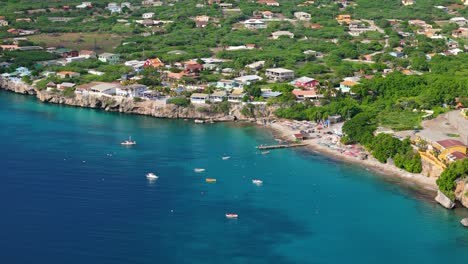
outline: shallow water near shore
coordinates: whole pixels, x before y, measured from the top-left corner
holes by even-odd
[[[328,158],[297,149],[280,149],[263,156],[255,149],[256,145],[274,143],[272,134],[267,130],[248,125],[230,123],[198,125],[190,121],[157,119],[150,117],[120,114],[41,103],[29,96],[0,92],[0,135],[3,140],[0,177],[0,263],[221,263],[402,263],[415,262],[432,263],[468,261],[468,229],[462,228],[459,222],[462,217],[468,217],[467,210],[447,211],[413,189],[395,183],[355,165],[344,164]],[[122,147],[119,143],[130,136],[138,142],[135,147]],[[160,178],[150,183],[144,176],[149,172],[155,172]],[[239,219],[225,219],[225,213],[239,213]],[[252,185],[252,179],[261,179],[265,183],[260,186]],[[207,184],[204,178],[217,178],[217,183]],[[193,168],[205,168],[206,172],[196,173]],[[222,160],[221,156],[231,156],[230,160]]]

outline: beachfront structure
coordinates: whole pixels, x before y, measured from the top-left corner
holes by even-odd
[[[192,104],[204,104],[210,99],[210,95],[208,94],[199,93],[195,93],[191,95],[190,100]]]
[[[295,17],[299,20],[305,21],[309,21],[311,18],[311,14],[304,12],[295,12],[294,14],[294,18]]]
[[[134,97],[142,97],[144,96],[144,92],[147,91],[147,86],[145,85],[137,84],[134,84],[130,85],[122,87],[116,87],[116,95],[133,98]]]
[[[118,83],[96,83],[96,84],[90,87],[89,86],[89,91],[93,92],[94,93],[105,95],[115,95],[116,93],[117,88],[119,88],[122,86]]]
[[[316,88],[319,83],[318,81],[312,78],[307,77],[303,76],[303,77],[297,79],[292,82],[291,84],[299,88],[309,89],[313,89]]]
[[[59,72],[55,75],[58,75],[56,76],[63,79],[66,78],[71,78],[80,77],[80,73],[76,72],[68,71],[61,71],[63,72]]]
[[[242,101],[242,100],[246,94],[243,91],[243,89],[234,89],[228,96],[228,101],[234,103],[241,103]]]
[[[266,77],[270,80],[283,82],[284,81],[289,80],[294,78],[294,71],[288,69],[280,68],[269,68],[271,69],[266,69]]]
[[[111,64],[118,64],[120,61],[120,56],[119,54],[107,53],[103,53],[99,55],[98,59],[103,62]]]
[[[215,91],[217,92],[213,92],[210,96],[210,101],[214,103],[221,102],[222,102],[227,98],[227,94],[226,91]]]

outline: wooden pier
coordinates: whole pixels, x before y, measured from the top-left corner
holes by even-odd
[[[263,146],[263,145],[255,147],[258,148],[256,149],[263,150],[277,149],[284,148],[289,148],[302,147],[308,145],[304,143],[298,143],[296,144],[287,144],[271,145],[267,145]]]

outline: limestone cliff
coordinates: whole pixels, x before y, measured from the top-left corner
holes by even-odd
[[[429,162],[424,159],[421,159],[422,165],[422,170],[421,174],[422,174],[429,177],[439,177],[443,171],[443,169],[438,167],[433,164]]]
[[[9,80],[0,78],[0,88],[17,93],[34,95],[43,102],[49,103],[62,104],[80,107],[100,109],[107,111],[144,115],[146,115],[163,118],[200,119],[219,121],[232,121],[236,120],[249,121],[273,117],[273,112],[276,108],[263,105],[257,105],[253,111],[248,116],[244,116],[241,112],[242,104],[231,104],[229,111],[223,112],[218,111],[211,105],[181,107],[173,104],[165,104],[160,102],[148,100],[143,100],[139,102],[135,101],[131,98],[117,97],[94,95],[83,95],[77,94],[70,96],[65,96],[61,93],[56,93],[36,90],[33,86],[28,85],[20,81],[16,82]]]
[[[456,199],[461,202],[462,205],[468,208],[468,178],[463,178],[465,179],[459,179],[457,182],[457,184],[454,192],[455,194]]]

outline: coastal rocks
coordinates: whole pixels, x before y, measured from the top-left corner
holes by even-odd
[[[465,219],[462,219],[460,223],[465,227],[468,227],[468,218],[463,218]]]
[[[36,94],[35,88],[23,82],[17,82],[10,80],[4,79],[0,77],[0,88],[3,89],[11,91],[17,93],[25,94],[29,94],[31,95]]]
[[[421,174],[422,174],[429,177],[439,177],[443,171],[443,169],[436,166],[429,162],[424,159],[421,159],[422,165],[422,170]]]
[[[67,97],[60,93],[55,93],[44,91],[37,91],[37,98],[43,102],[61,104],[80,107],[102,109],[106,111],[145,115],[162,118],[181,119],[195,119],[219,121],[253,121],[255,118],[243,116],[241,112],[242,108],[241,104],[230,104],[229,113],[218,112],[214,109],[214,105],[208,105],[198,106],[190,105],[187,107],[183,107],[171,104],[165,104],[160,102],[147,100],[139,101],[135,101],[131,98],[91,95],[83,95],[77,94]],[[274,108],[264,105],[257,105],[253,113],[258,118],[269,118],[273,117]]]
[[[453,209],[455,205],[455,203],[450,200],[452,199],[449,198],[439,190],[438,189],[437,196],[435,197],[435,201],[436,201],[444,207],[448,209]]]
[[[456,181],[456,185],[454,193],[455,197],[458,201],[460,201],[463,206],[468,208],[468,185],[466,182],[468,179],[467,179],[461,178],[463,179],[459,179]]]

